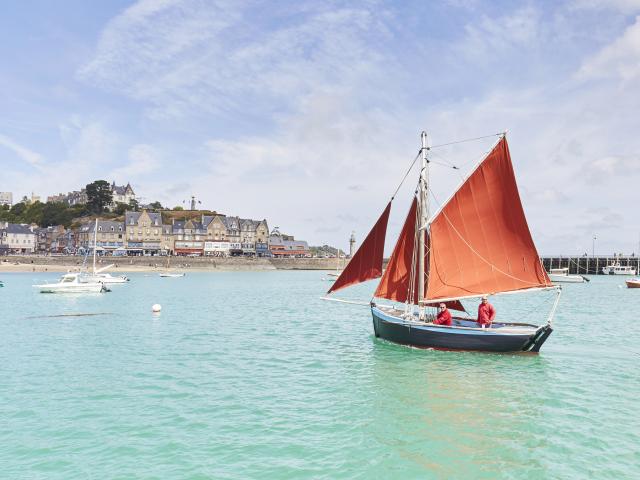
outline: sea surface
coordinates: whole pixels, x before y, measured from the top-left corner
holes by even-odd
[[[30,285],[59,276],[45,273],[1,273],[5,287],[0,289],[0,479],[431,479],[640,479],[640,291],[623,288],[623,277],[591,277],[591,283],[565,286],[551,336],[538,355],[463,353],[411,349],[375,339],[368,307],[319,300],[329,285],[320,271],[188,273],[185,278],[160,278],[154,274],[131,274],[131,282],[102,295],[55,295],[38,293]],[[492,297],[499,318],[543,323],[551,306],[553,293]],[[341,298],[368,301],[376,282],[348,289]],[[150,312],[154,303],[163,305],[160,315]]]

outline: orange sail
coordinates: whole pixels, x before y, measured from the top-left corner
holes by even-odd
[[[413,254],[417,250],[418,240],[416,234],[418,220],[417,215],[417,199],[415,196],[401,232],[380,282],[373,296],[404,303],[411,297],[410,303],[418,304],[417,270],[417,261]],[[466,311],[459,301],[446,301],[448,308],[461,311]],[[428,266],[428,252],[425,261]]]
[[[382,268],[386,231],[391,205],[391,201],[389,203],[376,223],[360,247],[341,274],[328,291],[328,294],[346,287],[382,276]]]
[[[413,303],[417,303],[417,279],[415,279],[415,264],[413,257],[415,249],[416,241],[417,205],[417,199],[415,196],[401,232],[385,271],[375,292],[374,296],[400,302],[406,302],[409,297],[412,284],[413,286]]]
[[[528,227],[518,192],[506,138],[502,138],[496,146],[435,217],[430,226],[431,241],[426,298],[430,300],[453,298],[550,286],[551,282],[542,266]]]

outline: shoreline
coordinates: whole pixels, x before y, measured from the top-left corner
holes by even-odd
[[[175,272],[202,271],[259,271],[282,270],[326,270],[331,271],[346,265],[347,260],[332,258],[281,258],[205,257],[171,257],[167,269],[167,257],[103,257],[98,260],[96,267],[101,268],[112,265],[107,271],[113,274],[120,272],[160,272],[168,270]],[[0,273],[19,272],[57,272],[80,271],[84,258],[76,256],[10,256],[0,258]],[[86,268],[91,269],[92,261],[87,261]]]

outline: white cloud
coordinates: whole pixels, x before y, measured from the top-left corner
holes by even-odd
[[[220,113],[245,109],[250,114],[271,109],[276,101],[280,111],[295,106],[299,97],[323,88],[336,89],[350,85],[369,70],[378,58],[368,41],[379,42],[387,34],[374,9],[328,8],[307,9],[303,18],[296,18],[296,11],[284,13],[275,8],[269,10],[277,27],[269,31],[259,30],[251,24],[261,12],[242,7],[238,2],[207,2],[184,1],[135,6],[128,9],[108,24],[102,35],[94,58],[79,71],[80,78],[148,103],[153,117],[181,117],[199,111]]]
[[[145,144],[138,144],[131,147],[128,152],[129,163],[113,170],[109,173],[109,177],[121,182],[135,179],[146,180],[150,174],[159,168],[161,164],[160,157],[160,152],[153,146]]]
[[[22,145],[19,144],[10,138],[4,135],[0,134],[0,145],[12,151],[20,158],[32,166],[38,168],[42,167],[43,161],[43,157],[39,154]]]
[[[603,78],[618,78],[625,81],[636,80],[640,75],[640,16],[635,18],[635,23],[627,28],[623,35],[618,38],[610,44],[606,46],[595,55],[587,59],[578,72],[578,78],[583,80]]]

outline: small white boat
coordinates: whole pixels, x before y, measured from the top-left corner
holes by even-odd
[[[172,278],[183,277],[186,275],[183,273],[173,273],[166,272],[158,274],[161,277],[165,277]]]
[[[640,288],[640,278],[636,278],[628,280],[625,281],[628,288]]]
[[[628,275],[635,276],[637,272],[635,268],[630,266],[622,266],[619,262],[615,262],[604,267],[602,269],[603,274],[612,275]]]
[[[58,282],[54,283],[35,285],[32,286],[39,289],[41,293],[100,293],[109,291],[103,283],[90,282],[86,280],[85,276],[80,273],[68,273],[63,275]]]
[[[554,283],[583,283],[589,280],[581,275],[575,275],[569,274],[569,270],[566,266],[565,268],[551,268],[548,274],[550,279]]]

